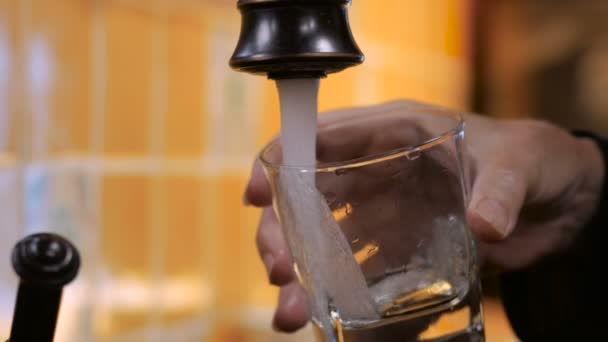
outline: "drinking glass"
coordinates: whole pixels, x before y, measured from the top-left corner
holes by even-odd
[[[446,109],[414,103],[389,106],[384,113],[360,113],[339,122],[319,124],[317,135],[317,165],[309,167],[283,164],[280,138],[272,142],[262,151],[260,157],[273,192],[273,205],[294,259],[294,271],[309,295],[314,324],[321,339],[327,341],[484,341],[481,291],[475,241],[465,223],[465,210],[468,200],[469,186],[464,147],[465,124],[461,115]]]

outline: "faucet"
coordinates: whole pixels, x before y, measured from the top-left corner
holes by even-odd
[[[322,78],[328,75],[362,63],[365,58],[352,36],[348,18],[348,8],[351,0],[239,0],[237,6],[241,14],[241,27],[240,36],[234,52],[230,60],[230,66],[236,70],[266,76],[271,79],[308,78]]]
[[[77,276],[80,266],[80,256],[78,251],[72,243],[59,235],[48,233],[40,233],[26,236],[14,246],[11,256],[12,265],[20,280],[15,304],[9,342],[50,342],[54,341],[55,330],[62,296],[63,287],[70,282]]]

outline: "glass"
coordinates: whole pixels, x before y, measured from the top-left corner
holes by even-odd
[[[450,111],[425,105],[411,104],[404,110],[402,105],[389,108],[383,113],[363,113],[338,123],[319,125],[317,139],[317,168],[283,165],[279,140],[269,143],[260,156],[274,195],[274,207],[295,260],[294,270],[310,295],[314,322],[324,341],[484,341],[481,292],[475,242],[465,223],[465,210],[468,199],[468,185],[463,143],[465,127],[462,117]]]

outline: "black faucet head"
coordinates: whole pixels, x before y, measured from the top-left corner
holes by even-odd
[[[351,0],[238,0],[238,6],[242,17],[240,37],[229,65],[237,70],[257,74],[265,75],[272,79],[322,77],[362,63],[364,58],[352,35],[348,18],[348,6]]]

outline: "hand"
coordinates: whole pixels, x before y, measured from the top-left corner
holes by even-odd
[[[473,184],[470,202],[467,209],[467,222],[470,228],[480,239],[480,253],[483,262],[510,270],[524,268],[544,257],[568,247],[593,214],[603,181],[604,167],[600,151],[591,140],[574,138],[568,132],[546,123],[529,120],[496,120],[472,114],[465,114],[468,161]],[[310,317],[306,294],[293,275],[291,256],[278,222],[270,207],[272,199],[269,186],[264,176],[260,165],[256,163],[245,196],[246,202],[264,208],[257,238],[258,248],[268,271],[270,282],[282,287],[274,322],[275,328],[285,331],[294,331],[305,325]],[[319,124],[326,127],[349,125],[354,134],[358,134],[357,129],[374,125],[383,126],[392,114],[406,111],[409,107],[424,105],[408,102],[398,102],[367,108],[346,110],[320,115]],[[370,136],[365,145],[357,146],[359,152],[369,153],[386,141],[386,130],[373,130],[383,132],[382,138]],[[340,139],[349,139],[343,135],[331,135],[325,143],[340,147],[348,146]],[[405,130],[410,128],[412,123],[402,122],[401,126],[391,123],[390,128]]]

